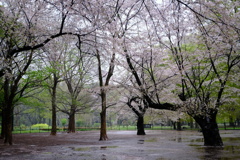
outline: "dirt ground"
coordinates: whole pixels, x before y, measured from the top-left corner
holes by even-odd
[[[224,160],[227,159],[240,159],[240,131],[236,130],[232,131],[220,131],[224,142],[224,147],[220,148],[208,147],[203,147],[203,141],[202,134],[196,131],[190,131],[152,130],[147,130],[145,136],[137,136],[135,131],[108,131],[109,141],[98,141],[99,137],[99,131],[82,131],[69,134],[65,132],[60,132],[55,136],[51,136],[47,133],[14,134],[14,145],[11,146],[3,144],[3,140],[0,140],[0,160],[79,160],[162,160],[175,159],[188,160],[209,159],[207,160],[216,159]]]

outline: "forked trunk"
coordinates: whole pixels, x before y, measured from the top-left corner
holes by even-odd
[[[147,135],[145,134],[144,125],[144,117],[142,116],[138,116],[137,127],[137,135]]]
[[[204,141],[204,145],[207,146],[223,146],[223,144],[219,131],[218,126],[216,120],[216,114],[213,114],[207,117],[205,116],[195,116],[194,118],[201,128],[202,134],[203,132]]]
[[[96,55],[98,62],[99,81],[99,84],[101,88],[100,92],[101,92],[102,109],[100,115],[101,122],[100,135],[100,141],[104,140],[108,140],[107,132],[106,119],[106,112],[107,108],[106,97],[106,93],[105,86],[106,88],[109,84],[109,82],[113,74],[114,69],[115,53],[112,54],[111,62],[109,68],[106,79],[105,84],[103,82],[103,78],[101,66],[102,65],[100,56],[99,51],[97,48],[96,53],[97,53]]]
[[[69,120],[68,129],[68,133],[74,133],[75,131],[75,114],[73,111],[73,113],[69,115]]]

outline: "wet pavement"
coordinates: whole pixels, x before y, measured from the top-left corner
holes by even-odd
[[[99,131],[84,131],[71,134],[63,132],[60,133],[56,136],[50,136],[49,133],[20,134],[14,135],[14,146],[3,145],[3,141],[0,141],[0,160],[8,159],[9,160],[169,160],[173,159],[190,160],[208,160],[217,159],[221,160],[232,159],[240,159],[240,130],[233,130],[221,131],[220,133],[224,143],[224,147],[207,147],[203,146],[203,139],[202,134],[196,131],[184,131],[162,130],[147,130],[145,136],[137,136],[135,131],[108,131],[109,141],[98,141],[99,137]]]

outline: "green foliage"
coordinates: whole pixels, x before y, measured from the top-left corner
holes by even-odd
[[[83,126],[84,124],[85,123],[81,120],[78,120],[76,121],[77,127]]]
[[[0,38],[3,38],[4,36],[4,30],[0,28]]]
[[[0,90],[0,112],[3,104],[4,98],[4,94],[3,90]],[[1,87],[1,86],[0,85],[0,87]]]
[[[96,128],[100,127],[100,123],[94,123],[93,127],[97,127]]]
[[[20,126],[21,128],[25,128],[27,127],[23,124],[21,124]]]
[[[40,123],[41,124],[35,124],[31,126],[31,128],[35,128],[48,129],[49,127],[49,125],[48,124],[44,124]]]
[[[61,123],[63,127],[64,126],[67,124],[67,120],[68,119],[65,118],[61,119]]]

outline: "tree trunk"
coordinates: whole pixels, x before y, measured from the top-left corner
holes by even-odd
[[[4,108],[6,107],[2,107],[1,118],[2,116],[1,127],[1,134],[0,139],[4,139],[5,132],[6,130],[6,126],[5,128],[6,124],[6,118],[5,117],[6,113]]]
[[[108,140],[107,132],[106,119],[106,108],[107,110],[106,101],[106,92],[102,89],[101,93],[102,103],[102,110],[100,114],[101,122],[100,135],[100,139],[99,139],[100,141],[104,140]]]
[[[193,122],[193,119],[191,117],[190,120],[189,125],[192,130],[194,126]]]
[[[54,84],[52,88],[52,126],[50,135],[56,135],[57,131],[57,127],[56,122],[57,118],[56,117],[56,107],[57,109],[56,100],[56,96],[57,82],[58,84],[56,76],[54,74]]]
[[[54,104],[52,104],[52,126],[50,135],[56,135],[57,132],[57,128],[56,125],[57,127],[56,122],[56,105]]]
[[[68,133],[75,133],[75,112],[72,112],[69,116],[68,130]]]
[[[12,91],[13,93],[15,88],[12,88],[10,89],[9,79],[7,78],[6,77],[4,84],[4,95],[3,110],[4,114],[3,118],[4,122],[4,129],[3,127],[4,134],[3,132],[4,143],[7,144],[12,145],[12,140],[13,118],[13,104],[14,94],[11,94]]]
[[[221,138],[220,135],[218,127],[216,120],[216,113],[209,115],[208,117],[204,116],[195,116],[194,118],[201,128],[203,134],[204,140],[204,145],[207,146],[223,146],[223,143]]]
[[[5,144],[9,143],[7,144],[12,145],[12,128],[13,128],[12,124],[14,123],[12,123],[13,117],[12,119],[13,115],[13,107],[10,105],[8,105],[6,109],[6,120],[5,127],[4,131],[5,129],[4,142]]]
[[[173,129],[176,130],[176,122],[174,121],[172,121]]]
[[[108,140],[107,132],[106,119],[106,112],[107,108],[106,97],[106,91],[104,87],[107,87],[109,84],[109,82],[113,74],[114,68],[115,57],[115,53],[112,54],[111,62],[109,68],[105,82],[105,85],[103,82],[103,78],[101,66],[102,65],[100,56],[99,51],[97,48],[96,53],[97,53],[96,55],[98,62],[99,81],[99,85],[101,88],[100,93],[101,91],[102,108],[102,110],[100,114],[101,121],[100,136],[100,141],[103,140]]]
[[[231,127],[235,127],[235,122],[234,124],[233,116],[230,115],[229,118],[229,126]]]
[[[142,116],[138,116],[137,127],[137,135],[147,135],[145,134],[144,125],[144,117]]]
[[[179,131],[183,130],[182,129],[181,124],[181,120],[179,118],[177,122],[176,121],[177,126],[176,130]]]
[[[237,126],[240,126],[240,119],[238,117],[236,121],[237,122]]]

